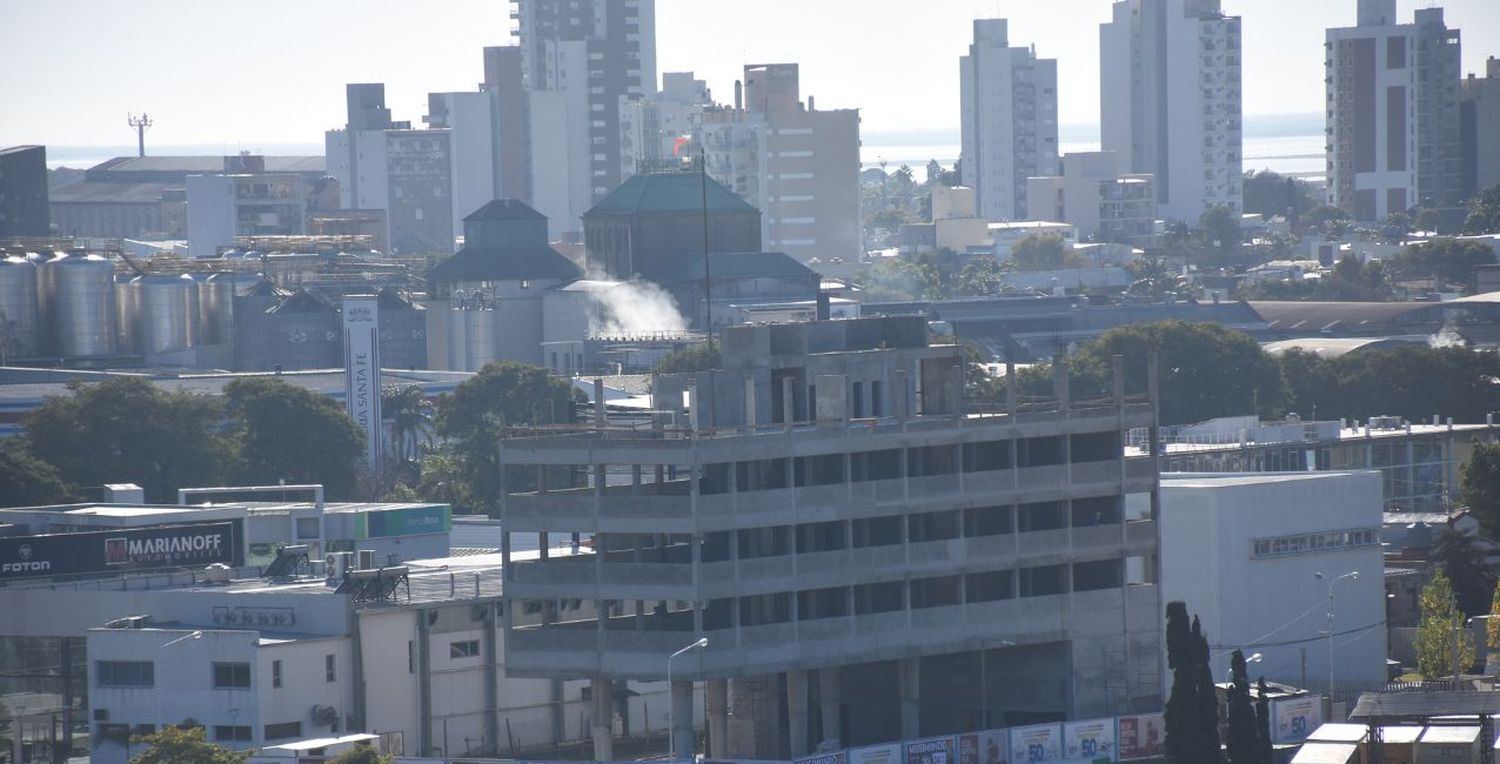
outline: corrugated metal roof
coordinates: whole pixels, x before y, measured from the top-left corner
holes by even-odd
[[[756,253],[714,253],[709,256],[710,275],[713,279],[734,278],[773,277],[808,279],[816,278],[815,272],[794,258],[779,252],[760,252]],[[675,276],[684,279],[701,279],[703,274],[703,260],[701,256],[685,259]]]
[[[1461,716],[1500,715],[1500,692],[1475,692],[1435,691],[1431,692],[1392,693],[1367,693],[1361,696],[1350,718],[1361,720],[1376,718],[1428,718],[1440,716]]]
[[[685,212],[702,212],[706,204],[709,212],[757,212],[756,208],[716,180],[693,173],[653,173],[632,176],[584,213],[583,218],[600,215],[628,215],[640,213]]]
[[[224,155],[122,157],[109,160],[90,169],[111,172],[178,172],[187,174],[220,173],[225,172]],[[265,173],[308,173],[325,171],[326,161],[325,156],[263,156]]]
[[[54,204],[63,203],[155,203],[160,202],[164,192],[170,188],[181,188],[167,183],[125,183],[80,181],[65,186],[49,193],[49,201]]]
[[[538,279],[572,280],[581,274],[578,267],[549,246],[540,246],[527,250],[502,250],[486,248],[466,247],[429,270],[428,278],[430,283],[449,283],[495,281],[514,281]]]

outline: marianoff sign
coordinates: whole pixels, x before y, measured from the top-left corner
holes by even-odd
[[[198,567],[214,563],[239,564],[233,522],[41,535],[16,538],[0,538],[0,580],[37,577],[179,567]]]
[[[343,299],[343,319],[346,386],[345,390],[347,412],[365,433],[367,462],[373,467],[379,464],[383,439],[382,426],[378,307],[378,298],[371,296],[348,296]]]

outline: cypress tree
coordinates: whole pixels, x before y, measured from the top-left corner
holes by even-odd
[[[1264,677],[1259,677],[1257,686],[1258,696],[1256,700],[1257,734],[1260,752],[1259,764],[1274,764],[1274,752],[1271,735],[1271,725],[1269,701],[1269,692]]]
[[[1233,653],[1231,659],[1232,685],[1228,694],[1227,758],[1230,764],[1260,764],[1261,753],[1257,722],[1250,698],[1250,688],[1243,652],[1237,649]]]
[[[1172,687],[1165,709],[1165,745],[1169,760],[1177,764],[1188,764],[1194,761],[1197,747],[1194,743],[1197,727],[1195,722],[1196,710],[1196,692],[1190,654],[1193,650],[1186,606],[1184,602],[1171,602],[1166,607],[1166,641],[1168,666],[1172,673]]]
[[[1198,747],[1195,762],[1202,764],[1218,764],[1223,760],[1218,728],[1218,698],[1210,664],[1210,652],[1206,636],[1203,632],[1198,618],[1194,616],[1192,623],[1192,641],[1194,648],[1194,679],[1196,687],[1197,733],[1194,739]]]

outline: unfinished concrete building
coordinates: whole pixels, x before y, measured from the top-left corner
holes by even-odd
[[[781,758],[807,753],[826,739],[856,745],[1002,726],[1158,709],[1162,703],[1156,509],[1157,473],[1152,458],[1122,458],[1121,436],[1131,427],[1154,427],[1154,373],[1131,375],[1143,389],[1126,391],[1125,359],[1117,360],[1114,389],[1088,399],[1070,395],[1064,363],[1052,396],[1018,400],[1014,394],[985,414],[964,411],[964,365],[958,345],[931,345],[921,318],[893,317],[725,328],[721,369],[654,379],[656,413],[631,424],[597,418],[586,426],[510,432],[500,456],[509,487],[503,508],[506,614],[542,613],[540,623],[505,622],[506,671],[510,676],[592,680],[596,759],[610,760],[611,690],[623,680],[668,679],[668,656],[704,636],[709,645],[678,656],[671,667],[673,736],[679,756],[693,751],[693,682],[703,680],[709,751],[714,757]],[[577,552],[513,557],[510,535],[574,536]],[[1148,495],[1140,516],[1126,516],[1126,494]],[[590,601],[604,617],[559,606]]]

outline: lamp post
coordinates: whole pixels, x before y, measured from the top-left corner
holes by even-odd
[[[676,760],[674,716],[675,703],[673,699],[672,668],[673,659],[693,649],[706,647],[708,643],[708,637],[700,637],[698,640],[678,650],[670,655],[667,660],[667,677],[669,697],[668,714],[668,724],[669,754],[672,761]]]
[[[1332,707],[1334,687],[1334,653],[1333,649],[1334,621],[1334,597],[1336,584],[1345,579],[1357,580],[1359,576],[1359,571],[1352,571],[1329,579],[1320,571],[1315,573],[1315,577],[1319,580],[1328,580],[1327,631],[1328,675],[1327,693],[1330,712]]]
[[[1262,653],[1257,652],[1245,657],[1245,662],[1247,665],[1254,663],[1258,663],[1262,661],[1263,657]],[[1232,661],[1233,653],[1231,652],[1230,656],[1231,664],[1229,676],[1228,678],[1231,683],[1233,681],[1232,666]]]
[[[187,640],[197,640],[203,638],[203,633],[200,629],[169,641],[160,645],[157,650],[157,660],[153,666],[153,683],[156,695],[156,730],[159,734],[164,726],[162,706],[162,687],[155,674],[155,667],[162,663],[162,653],[166,648]]]

